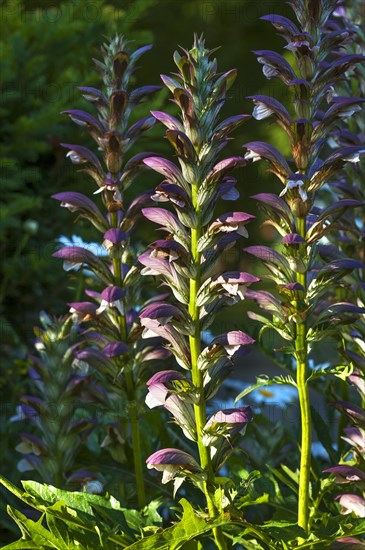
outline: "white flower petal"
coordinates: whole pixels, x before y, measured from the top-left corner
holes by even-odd
[[[78,270],[82,267],[83,264],[82,263],[78,263],[65,260],[63,263],[63,268],[65,271],[69,271],[73,270],[77,271]]]
[[[34,468],[28,460],[24,458],[19,461],[17,465],[17,468],[19,472],[24,472],[34,470]]]
[[[254,108],[252,115],[256,120],[261,120],[266,118],[272,115],[273,111],[264,104],[262,103],[257,103]]]
[[[143,339],[154,338],[159,335],[157,334],[152,330],[148,328],[145,328],[142,333],[142,337]]]
[[[303,202],[307,201],[308,197],[308,196],[305,190],[301,188],[299,190],[299,194]]]
[[[271,66],[269,65],[264,65],[263,68],[263,74],[264,74],[266,78],[270,79],[277,76],[278,75],[278,71]]]
[[[244,224],[240,224],[239,223],[237,233],[246,238],[248,238],[249,235],[247,230]]]
[[[177,491],[183,483],[185,481],[184,477],[176,477],[174,481],[174,484],[173,497],[175,497]]]
[[[304,182],[301,180],[288,180],[287,185],[286,185],[288,189],[290,189],[304,185]]]
[[[108,304],[109,303],[105,300],[102,300],[100,305],[98,309],[96,310],[96,314],[98,315],[102,313],[107,308]]]
[[[261,159],[260,155],[252,151],[248,151],[244,156],[245,159],[248,160],[253,160],[251,161],[255,162]]]

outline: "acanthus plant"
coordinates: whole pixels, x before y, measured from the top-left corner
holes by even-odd
[[[289,381],[298,388],[301,421],[300,464],[297,521],[303,532],[302,543],[311,532],[313,519],[310,515],[311,503],[311,459],[312,427],[309,391],[309,383],[326,372],[309,371],[309,355],[313,347],[331,338],[341,338],[343,325],[355,322],[364,309],[353,303],[336,299],[336,289],[346,284],[346,276],[363,265],[357,260],[343,257],[327,261],[321,257],[321,241],[333,231],[336,235],[337,227],[334,221],[346,211],[363,206],[359,200],[342,200],[321,208],[316,203],[317,192],[349,163],[357,163],[365,152],[365,146],[356,144],[341,146],[331,152],[326,145],[329,135],[352,106],[358,106],[362,100],[356,97],[344,97],[336,95],[337,86],[348,70],[365,59],[362,54],[350,54],[337,57],[332,53],[352,40],[348,32],[327,32],[326,24],[337,4],[335,0],[292,0],[290,4],[296,17],[296,23],[283,16],[271,14],[261,18],[273,25],[286,42],[286,57],[272,50],[260,50],[255,52],[267,78],[278,78],[287,87],[288,107],[270,96],[258,95],[249,97],[254,103],[253,117],[259,120],[272,116],[288,137],[292,158],[288,160],[277,148],[266,142],[245,143],[247,161],[265,160],[269,165],[269,169],[280,181],[283,186],[279,193],[262,193],[254,196],[264,211],[268,223],[275,227],[281,238],[281,252],[267,246],[250,246],[245,251],[261,260],[268,272],[267,278],[275,284],[276,292],[247,290],[246,298],[252,298],[269,316],[268,318],[250,311],[249,316],[277,332],[287,345],[280,350],[294,358]],[[341,366],[327,369],[328,373],[345,375]]]
[[[89,376],[77,376],[72,368],[73,356],[73,349],[77,344],[77,329],[73,327],[70,318],[52,319],[42,311],[40,318],[42,328],[38,327],[34,328],[37,338],[35,344],[35,353],[28,356],[29,394],[21,395],[21,404],[10,421],[26,421],[28,425],[27,430],[20,433],[21,441],[15,449],[23,455],[17,466],[20,472],[37,471],[44,482],[59,487],[79,488],[83,487],[90,492],[101,490],[103,479],[98,472],[92,471],[82,459],[82,451],[85,447],[89,435],[96,425],[96,420],[85,416],[85,405],[98,395],[98,389]]]
[[[102,48],[103,61],[95,60],[96,67],[102,76],[104,86],[102,90],[89,87],[80,87],[82,94],[97,110],[97,117],[80,110],[69,110],[64,113],[88,132],[98,146],[99,156],[85,146],[66,144],[62,145],[70,151],[66,154],[74,164],[83,166],[82,171],[90,175],[97,187],[93,194],[101,196],[104,214],[94,199],[80,193],[72,192],[62,192],[53,196],[63,206],[89,220],[102,235],[100,247],[104,255],[96,255],[86,248],[76,246],[64,247],[53,255],[64,260],[66,269],[85,267],[93,273],[97,288],[84,291],[94,301],[70,302],[70,312],[75,323],[79,326],[83,336],[83,341],[75,352],[74,367],[84,372],[90,371],[104,388],[106,416],[111,418],[102,446],[109,448],[113,458],[120,463],[124,463],[126,450],[133,455],[135,483],[139,507],[145,506],[146,495],[143,474],[143,456],[140,418],[145,390],[145,372],[148,361],[166,357],[166,351],[156,346],[156,339],[141,346],[140,336],[141,332],[137,312],[142,300],[141,278],[134,263],[138,254],[131,243],[131,234],[141,207],[150,203],[150,192],[137,196],[127,208],[124,201],[124,193],[136,178],[148,153],[141,153],[131,156],[130,152],[140,137],[155,124],[154,116],[146,116],[130,125],[129,119],[133,110],[144,98],[159,90],[161,86],[145,86],[133,89],[131,84],[136,62],[152,46],[145,46],[132,52],[124,36],[117,36]],[[126,497],[134,494],[130,482],[133,478],[121,481],[121,489]]]
[[[249,142],[246,155],[218,160],[233,131],[249,117],[241,114],[219,122],[220,112],[237,71],[220,72],[201,38],[196,37],[192,49],[173,55],[179,72],[162,78],[180,112],[179,118],[157,111],[130,126],[129,117],[134,106],[159,87],[149,86],[132,91],[130,83],[136,60],[149,46],[132,52],[123,37],[117,37],[103,48],[103,62],[95,62],[104,79],[104,90],[80,88],[86,98],[98,109],[97,118],[82,110],[65,113],[86,130],[97,144],[98,155],[81,145],[66,145],[71,161],[82,168],[97,183],[96,200],[76,192],[62,192],[54,196],[65,207],[91,222],[102,235],[102,255],[74,245],[54,254],[65,261],[65,268],[83,269],[92,274],[93,286],[85,291],[91,301],[71,302],[67,330],[72,319],[78,340],[61,344],[68,347],[59,372],[55,362],[48,368],[49,355],[42,350],[44,362],[35,361],[34,382],[56,402],[72,395],[72,410],[81,409],[85,394],[98,400],[108,435],[94,446],[107,448],[116,462],[118,482],[125,474],[120,505],[114,497],[90,495],[87,491],[105,487],[87,482],[98,467],[69,474],[78,459],[79,441],[75,431],[86,436],[95,423],[87,417],[79,425],[59,414],[55,428],[44,424],[44,437],[56,434],[48,448],[32,435],[23,434],[20,452],[32,450],[34,457],[26,457],[49,483],[81,480],[86,492],[67,492],[33,482],[23,482],[24,493],[0,477],[0,484],[37,511],[35,521],[10,507],[8,512],[21,528],[22,540],[7,547],[105,548],[217,548],[238,547],[259,549],[332,548],[361,548],[365,521],[361,521],[364,483],[364,410],[363,285],[364,264],[359,245],[363,228],[363,192],[350,183],[354,178],[352,169],[364,151],[362,131],[339,130],[352,114],[360,111],[361,97],[352,98],[342,83],[364,59],[362,53],[345,51],[354,36],[328,20],[337,4],[334,0],[292,0],[298,23],[277,15],[265,16],[287,41],[286,58],[268,50],[256,52],[268,78],[279,77],[292,95],[287,106],[268,96],[254,95],[254,119],[273,117],[289,138],[293,158],[288,160],[275,147],[263,142]],[[291,358],[289,375],[280,379],[298,388],[302,429],[299,492],[296,485],[297,473],[280,460],[280,468],[292,478],[286,488],[299,493],[297,522],[292,499],[278,483],[263,486],[261,472],[251,470],[239,485],[219,474],[253,417],[249,406],[214,411],[211,400],[254,339],[240,331],[229,331],[206,342],[208,330],[222,308],[244,299],[254,299],[267,316],[250,313],[251,318],[276,331],[288,344],[280,350]],[[222,259],[241,236],[247,237],[246,224],[255,217],[242,211],[215,215],[218,200],[234,200],[238,197],[231,171],[262,158],[284,186],[278,193],[261,193],[255,197],[282,240],[281,251],[263,246],[250,247],[245,251],[262,260],[277,291],[248,289],[259,278],[241,271],[219,272]],[[353,448],[344,454],[342,463],[327,470],[352,490],[338,498],[345,518],[331,514],[339,508],[327,503],[318,489],[333,487],[333,478],[322,479],[316,463],[311,469],[311,413],[308,386],[328,374],[347,379],[361,389],[362,407],[343,401],[334,405],[348,416],[354,426],[345,430],[345,439]],[[182,498],[182,518],[163,529],[158,500],[145,505],[147,484],[151,479],[146,468],[162,472],[162,484],[173,480],[175,493],[187,479],[198,488],[205,499],[208,515]],[[143,303],[146,281],[136,264],[139,252],[130,236],[142,207],[144,216],[168,233],[138,257],[144,276],[153,276],[168,292]],[[165,407],[184,434],[179,447],[160,448],[145,460],[146,449],[151,450],[153,425],[141,415],[144,397],[149,408]],[[167,127],[166,136],[177,156],[176,163],[148,152],[130,156],[130,148],[157,120]],[[145,166],[166,178],[157,187],[125,206],[124,191]],[[348,364],[310,371],[311,349],[327,343],[337,343]],[[148,361],[172,356],[180,367],[147,374]],[[38,400],[26,398],[23,414],[32,414],[43,410]],[[258,503],[276,507],[273,519],[266,521],[268,510],[256,512]],[[135,500],[134,481],[140,512],[120,506]],[[134,459],[134,477],[124,466],[128,452]],[[248,523],[240,511],[248,506],[253,523]],[[254,388],[268,385],[268,377],[261,377]],[[54,479],[42,468],[46,464],[53,476],[54,463],[58,467]],[[323,207],[332,188],[333,203]],[[106,463],[100,475],[111,476]],[[52,343],[65,335],[63,326]],[[203,539],[213,533],[214,543]],[[328,248],[326,238],[337,245]],[[89,448],[93,461],[98,454]],[[56,460],[49,460],[55,448]],[[244,456],[237,452],[236,463]]]
[[[334,474],[336,483],[343,487],[345,492],[336,496],[342,514],[346,515],[352,512],[359,517],[365,517],[365,343],[365,317],[363,314],[354,325],[343,331],[344,338],[340,346],[340,351],[345,359],[354,369],[348,380],[351,384],[349,388],[345,388],[344,395],[332,404],[352,423],[349,427],[344,428],[341,439],[345,442],[341,463],[326,470],[326,472]],[[328,186],[327,193],[331,198],[339,196],[343,200],[359,200],[362,204],[363,208],[356,211],[354,216],[345,216],[341,221],[339,239],[331,239],[330,252],[340,257],[350,255],[363,263],[365,259],[365,220],[364,209],[365,203],[364,162],[348,168],[342,176]],[[353,40],[346,48],[346,53],[365,54],[365,35],[361,26],[363,6],[361,2],[355,2],[350,5],[346,2],[338,6],[335,13],[337,17],[332,23],[332,29],[352,34]],[[352,111],[348,112],[347,127],[338,129],[330,141],[330,146],[363,144],[365,137],[365,128],[363,114],[360,107],[355,105]],[[365,308],[365,293],[364,266],[354,271],[352,284],[341,290],[347,296],[361,307]],[[365,64],[360,64],[341,84],[341,90],[348,95],[354,90],[363,98],[365,97]],[[359,539],[345,538],[337,542],[345,549],[350,542],[359,546],[363,544]],[[351,385],[356,388],[360,397],[357,402],[352,398]],[[340,51],[336,53],[340,59],[344,52]]]
[[[217,63],[205,46],[204,39],[195,37],[192,49],[174,53],[174,60],[179,72],[171,76],[161,75],[162,80],[173,96],[173,102],[179,107],[180,117],[176,118],[164,112],[151,112],[155,118],[167,127],[166,136],[176,153],[178,165],[162,157],[151,157],[144,159],[145,165],[166,178],[157,186],[153,198],[159,206],[143,209],[143,215],[167,233],[167,237],[153,242],[139,260],[143,266],[142,275],[156,275],[171,292],[169,300],[152,304],[143,309],[140,316],[144,331],[143,337],[159,336],[165,339],[178,364],[184,370],[170,370],[157,373],[148,382],[147,404],[151,407],[162,406],[170,412],[188,440],[195,443],[197,450],[196,457],[184,450],[172,448],[159,450],[147,459],[148,468],[154,468],[163,472],[163,484],[174,479],[175,492],[187,478],[204,492],[210,518],[217,518],[223,510],[225,500],[214,479],[253,416],[249,407],[217,411],[207,418],[207,405],[231,370],[233,357],[255,340],[241,331],[231,331],[216,337],[206,346],[202,348],[202,334],[212,323],[220,309],[243,299],[248,286],[260,279],[245,272],[217,272],[216,263],[223,253],[232,247],[241,236],[247,236],[246,224],[255,217],[243,212],[231,212],[215,217],[215,209],[218,199],[235,200],[238,196],[235,179],[230,174],[233,169],[245,166],[246,160],[239,156],[218,160],[221,152],[233,131],[248,119],[249,115],[238,115],[219,122],[219,113],[225,101],[227,92],[236,78],[236,70],[217,74]],[[226,548],[226,540],[220,528],[212,528],[217,548]],[[161,208],[162,204],[170,205],[176,212]]]
[[[338,200],[338,196],[342,201],[359,201],[363,208],[357,210],[351,215],[342,216],[339,226],[340,231],[338,239],[330,238],[329,252],[339,257],[350,256],[357,259],[363,264],[365,260],[365,186],[364,182],[365,172],[364,162],[345,168],[344,172],[327,186],[325,200]],[[350,5],[342,3],[337,8],[335,13],[336,17],[332,23],[332,29],[338,32],[349,33],[353,38],[352,42],[346,46],[345,53],[365,55],[365,34],[361,26],[363,6],[361,2],[355,2]],[[355,104],[347,111],[346,126],[336,130],[329,141],[330,147],[360,145],[364,143],[365,137],[365,128],[363,112],[360,106]],[[355,325],[344,332],[344,342],[341,347],[341,351],[347,361],[352,363],[359,376],[365,376],[365,348],[364,344],[365,334],[364,318],[362,315]],[[360,63],[340,84],[341,93],[350,94],[353,89],[365,102],[365,63]],[[352,285],[342,289],[342,294],[351,297],[360,307],[365,307],[365,291],[364,264],[353,272]],[[340,58],[345,54],[339,50],[336,55]]]

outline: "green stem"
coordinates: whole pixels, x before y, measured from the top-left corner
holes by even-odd
[[[146,502],[143,471],[141,445],[140,434],[138,420],[138,411],[136,399],[136,390],[132,371],[127,366],[124,373],[128,400],[128,406],[129,422],[131,433],[134,466],[138,504],[140,508],[144,507]],[[114,277],[116,286],[122,287],[123,282],[122,277],[121,261],[117,258],[113,258]],[[128,335],[125,313],[118,316],[121,340],[126,343]],[[117,227],[117,213],[111,213],[111,222],[113,227]]]
[[[132,371],[126,371],[125,376],[129,408],[129,420],[131,428],[131,434],[133,454],[135,474],[136,478],[136,487],[139,507],[143,508],[146,503],[143,471],[140,432],[138,422],[138,411],[135,393],[135,388]]]
[[[347,419],[345,415],[341,414],[338,427],[337,440],[337,445],[338,451],[342,453],[345,447],[344,442],[343,438],[342,440],[343,431],[347,424]],[[345,382],[345,383],[341,385],[342,393],[341,399],[345,402],[349,400],[349,386],[348,382]]]
[[[309,390],[307,380],[307,355],[306,326],[305,322],[297,323],[297,329],[295,345],[297,362],[297,382],[301,415],[301,452],[299,482],[298,511],[298,525],[308,533],[309,521],[309,492],[311,461],[311,420]],[[306,233],[306,218],[297,218],[297,229],[299,234],[304,238]],[[302,273],[297,273],[297,282],[306,287],[306,272]],[[300,539],[301,543],[306,539]]]
[[[204,445],[202,439],[203,429],[206,423],[206,402],[204,394],[204,389],[203,376],[198,366],[198,360],[201,350],[201,333],[199,317],[199,308],[197,304],[197,296],[201,280],[201,268],[200,264],[201,258],[200,254],[197,249],[200,236],[200,227],[199,222],[197,228],[191,228],[191,250],[196,272],[195,277],[190,279],[189,313],[195,326],[194,334],[189,336],[189,341],[191,358],[192,378],[193,385],[196,387],[199,397],[199,402],[194,405],[194,411],[197,434],[197,442],[201,468],[207,473],[207,478],[203,485],[209,516],[213,519],[218,517],[219,513],[215,505],[213,496],[214,488],[214,472],[212,466],[209,448]],[[213,528],[213,533],[216,545],[219,550],[226,550],[227,547],[224,536],[220,528]],[[192,201],[199,219],[199,207],[197,203],[197,198],[198,184],[192,184]]]
[[[75,298],[74,296],[75,301],[79,301],[82,299],[82,295],[84,287],[84,275],[83,270],[80,270],[78,274],[76,286],[75,291]]]

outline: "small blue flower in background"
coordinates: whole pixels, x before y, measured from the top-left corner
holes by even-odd
[[[97,256],[101,256],[108,257],[108,251],[99,243],[94,242],[88,243],[84,241],[80,236],[76,235],[72,235],[71,239],[66,236],[62,235],[56,241],[65,246],[78,246],[86,249],[91,252]]]

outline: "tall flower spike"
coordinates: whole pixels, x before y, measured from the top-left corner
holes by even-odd
[[[158,90],[160,86],[145,86],[135,89],[131,88],[130,77],[134,73],[136,62],[152,46],[148,46],[132,51],[124,37],[118,35],[102,47],[103,61],[94,60],[97,69],[101,75],[104,85],[102,91],[92,87],[80,87],[83,96],[98,111],[96,116],[81,110],[70,110],[65,112],[72,120],[83,127],[96,142],[99,154],[79,145],[63,144],[69,151],[67,155],[74,164],[82,166],[82,170],[91,176],[96,186],[91,197],[72,192],[63,192],[54,196],[64,207],[77,212],[92,223],[101,234],[101,246],[106,252],[102,258],[81,247],[67,247],[56,252],[55,256],[64,259],[67,268],[87,266],[95,275],[99,291],[86,291],[96,304],[89,302],[78,302],[70,304],[72,318],[84,334],[84,342],[78,346],[74,362],[75,369],[90,370],[108,392],[104,400],[104,405],[115,416],[115,410],[122,411],[121,403],[127,403],[128,428],[126,434],[122,436],[125,419],[121,411],[119,422],[106,426],[107,434],[102,444],[118,462],[125,462],[126,456],[123,441],[128,445],[133,456],[137,497],[140,508],[145,505],[145,490],[143,478],[143,452],[138,419],[146,388],[141,380],[141,373],[146,361],[164,357],[154,347],[157,339],[142,344],[139,337],[143,329],[139,325],[136,310],[143,305],[142,298],[141,279],[135,265],[136,255],[130,241],[132,231],[141,207],[151,204],[150,194],[138,196],[128,208],[124,201],[124,192],[132,183],[138,174],[148,153],[141,153],[131,156],[130,151],[141,135],[155,124],[155,118],[149,115],[132,124],[128,123],[132,111],[143,99]],[[94,202],[101,200],[104,210]],[[135,494],[129,488],[126,493]]]
[[[176,154],[178,164],[160,157],[145,158],[144,163],[166,179],[157,187],[153,199],[157,202],[171,203],[175,213],[159,207],[143,209],[144,216],[168,232],[168,240],[153,243],[151,252],[144,253],[139,260],[145,267],[141,273],[158,275],[171,290],[177,303],[175,307],[159,305],[158,315],[152,310],[142,312],[141,321],[150,333],[163,336],[177,361],[188,373],[185,378],[166,376],[163,382],[149,381],[149,406],[161,405],[170,411],[186,436],[196,442],[199,458],[200,469],[192,472],[177,463],[173,470],[168,465],[169,478],[164,473],[164,483],[178,472],[180,477],[187,477],[204,490],[210,517],[216,517],[222,505],[214,500],[215,474],[228,455],[243,428],[252,419],[248,411],[218,411],[208,422],[206,416],[206,402],[216,391],[227,373],[233,355],[241,347],[254,341],[239,331],[222,335],[205,348],[201,348],[201,331],[212,322],[219,308],[243,298],[247,287],[258,279],[243,272],[217,273],[216,262],[220,255],[241,236],[247,236],[246,224],[254,217],[242,212],[222,215],[215,219],[215,207],[219,198],[227,199],[236,197],[235,180],[230,174],[233,169],[245,166],[246,160],[239,156],[219,160],[219,154],[228,141],[230,133],[247,119],[248,115],[239,115],[219,122],[219,114],[226,98],[226,93],[236,77],[235,69],[218,75],[216,61],[205,47],[204,39],[196,37],[191,51],[175,52],[174,59],[179,72],[172,77],[162,75],[162,80],[169,89],[180,112],[179,119],[161,112],[152,112],[153,116],[167,127],[166,136]],[[226,548],[226,543],[220,529],[213,529],[217,548]],[[149,467],[155,467],[154,455],[165,457],[165,451],[159,451],[147,460]],[[159,460],[157,469],[163,469]],[[213,437],[214,447],[209,444]],[[182,452],[174,450],[176,456]]]
[[[15,449],[24,456],[18,463],[18,469],[22,472],[36,469],[44,482],[62,488],[81,489],[84,484],[83,478],[77,485],[73,480],[76,472],[76,463],[80,469],[81,450],[96,425],[96,420],[92,418],[80,418],[80,410],[84,402],[90,400],[93,391],[98,390],[87,372],[77,374],[72,368],[72,348],[78,343],[77,329],[68,318],[52,319],[42,311],[40,315],[41,326],[34,329],[36,336],[35,347],[36,353],[28,358],[30,385],[33,395],[23,395],[16,414],[10,421],[27,421],[27,430],[31,428],[31,433],[25,432],[20,433],[21,441]],[[99,475],[97,472],[89,472],[91,479],[97,479]]]
[[[275,330],[284,339],[296,365],[295,372],[300,404],[302,432],[298,505],[298,523],[309,535],[311,526],[309,516],[311,448],[311,422],[308,383],[308,356],[310,343],[319,341],[330,336],[340,336],[344,317],[350,323],[355,321],[362,309],[355,311],[352,303],[336,304],[334,283],[338,284],[358,266],[346,259],[328,262],[317,253],[321,248],[317,241],[333,232],[333,222],[340,220],[355,208],[361,206],[361,201],[339,202],[324,209],[315,205],[316,193],[347,164],[356,163],[365,152],[365,147],[356,143],[340,147],[330,154],[326,149],[326,139],[349,112],[359,111],[361,101],[357,98],[337,97],[334,92],[347,71],[352,70],[365,59],[361,54],[336,55],[336,50],[341,48],[350,38],[348,33],[329,34],[328,29],[329,19],[338,2],[329,0],[308,1],[292,0],[290,4],[297,19],[295,23],[284,17],[272,14],[261,17],[272,24],[286,42],[285,49],[293,53],[292,62],[273,51],[263,50],[255,52],[267,78],[278,78],[286,85],[292,98],[293,109],[268,96],[258,95],[248,98],[254,102],[253,116],[259,120],[272,116],[290,139],[292,160],[288,162],[276,147],[263,142],[250,142],[245,145],[247,161],[265,160],[269,165],[269,170],[277,176],[283,187],[279,194],[261,194],[254,196],[262,206],[269,223],[277,229],[282,238],[281,254],[267,247],[250,247],[246,250],[263,262],[278,290],[279,298],[268,292],[249,291],[249,296],[269,315],[268,319],[251,312],[250,316]]]
[[[358,307],[365,308],[365,285],[364,272],[365,250],[364,246],[365,238],[365,171],[364,162],[348,165],[338,177],[322,190],[322,199],[339,204],[358,202],[363,206],[350,213],[344,213],[339,222],[339,235],[329,235],[330,244],[326,247],[339,256],[351,256],[359,261],[359,266],[353,272],[353,284],[343,289],[343,297],[349,301],[356,301]],[[365,316],[361,315],[354,325],[343,325],[343,338],[339,345],[343,361],[355,369],[352,375],[348,377],[349,384],[358,390],[357,402],[348,403],[348,396],[333,404],[343,415],[339,425],[342,430],[344,421],[352,425],[344,429],[339,441],[343,456],[341,462],[345,461],[353,466],[361,468],[365,454],[365,413],[364,409],[365,385]],[[337,91],[341,96],[336,107],[341,110],[346,127],[335,129],[328,143],[332,148],[362,145],[364,143],[365,129],[364,116],[361,108],[364,98],[354,102],[345,102],[352,93],[365,98],[365,64],[358,64],[338,86]],[[365,54],[365,36],[362,28],[363,12],[363,3],[359,1],[349,2],[341,2],[331,23],[331,31],[354,38],[347,40],[342,49],[337,52],[339,59],[349,55]],[[341,506],[341,513],[345,514],[351,511],[363,518],[365,513],[363,485],[354,479],[345,490],[354,494],[340,495],[337,499]],[[345,443],[341,447],[341,438]]]

